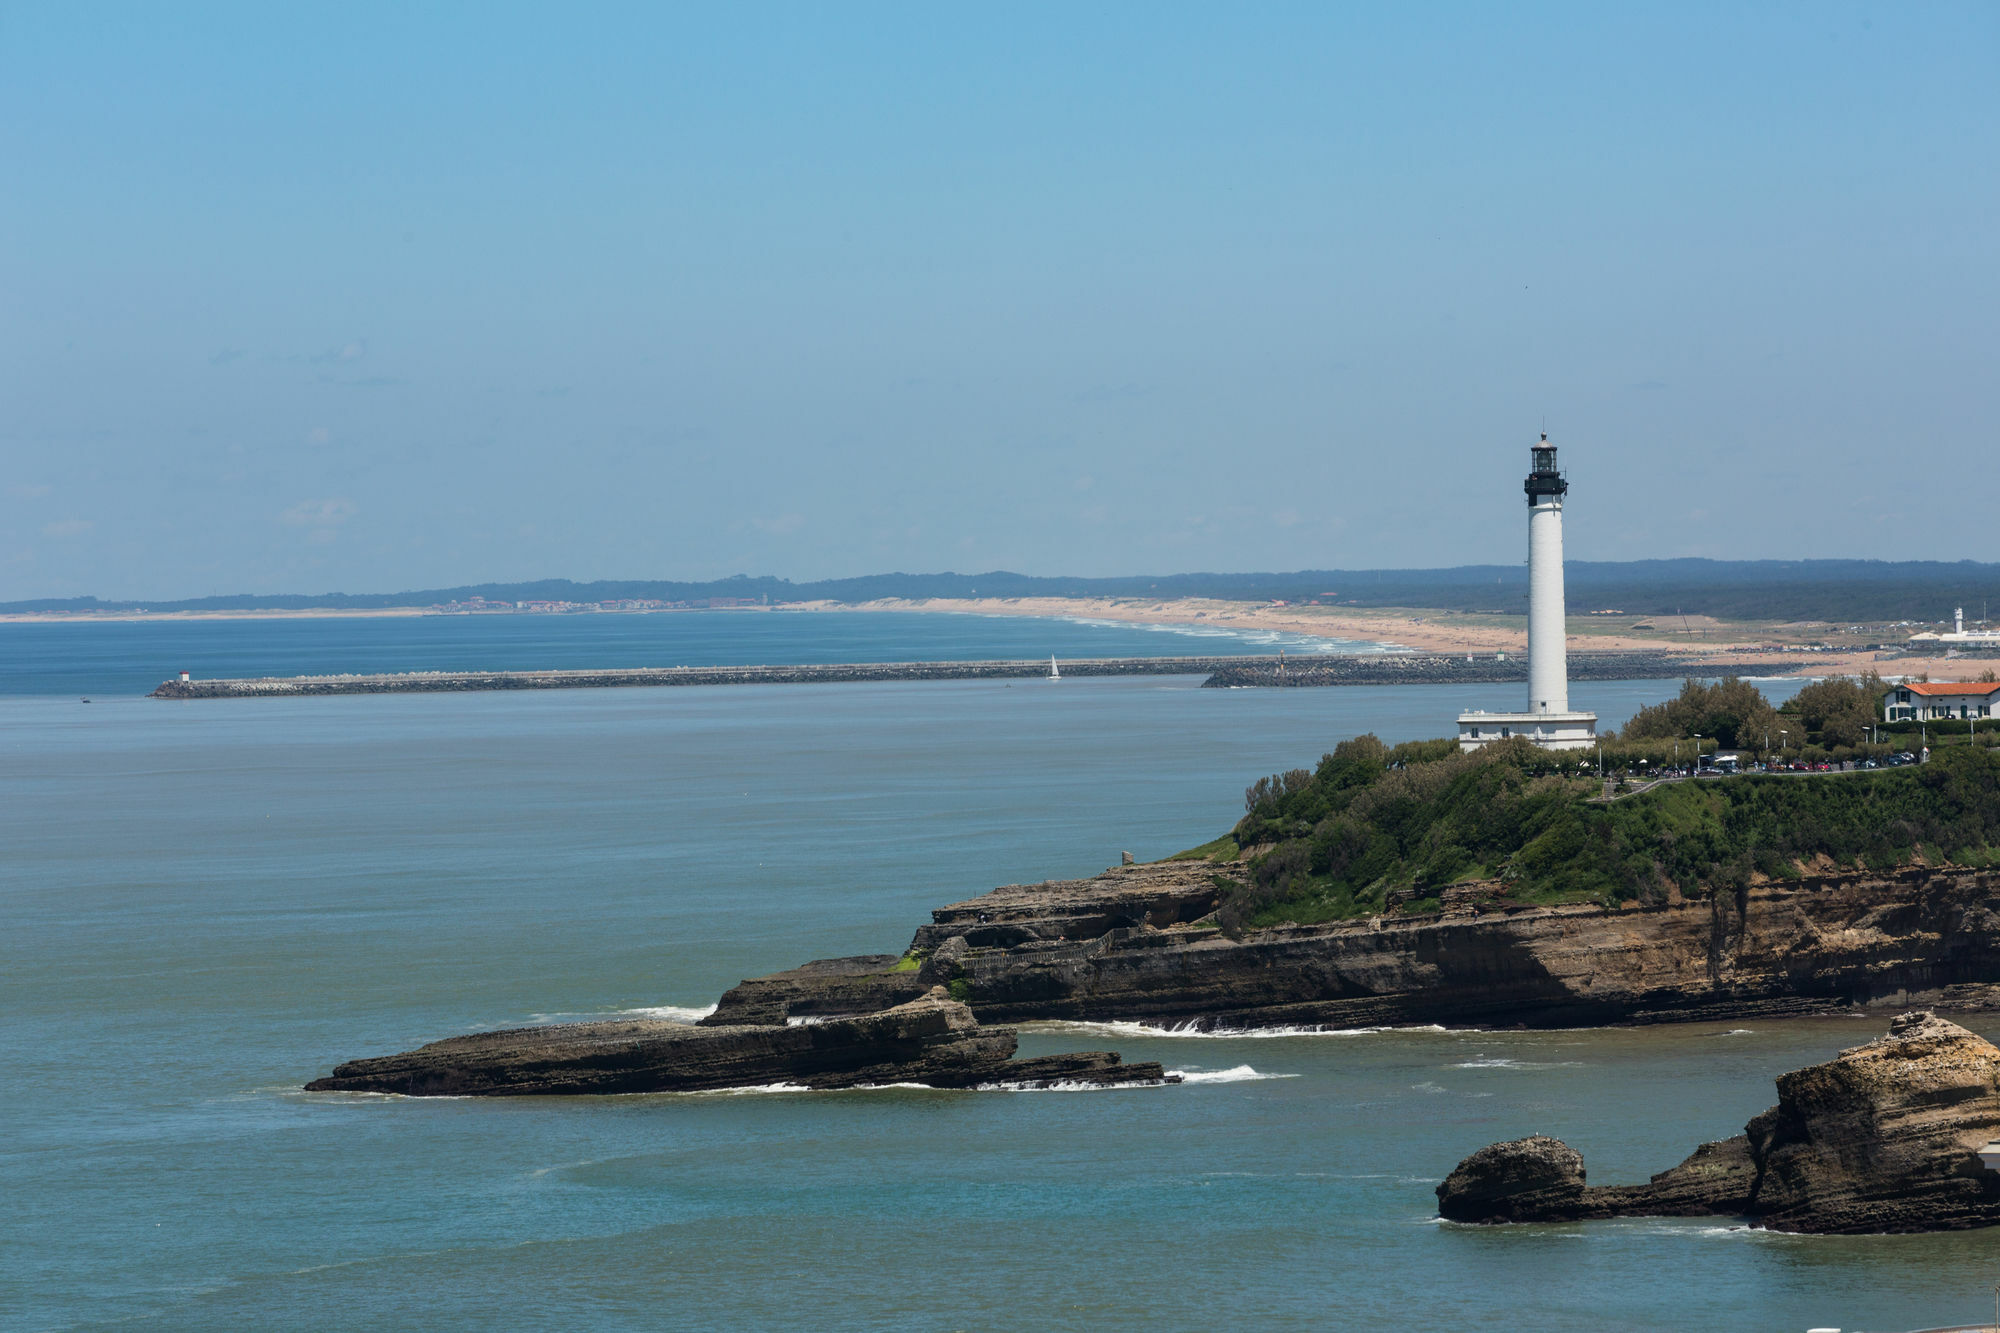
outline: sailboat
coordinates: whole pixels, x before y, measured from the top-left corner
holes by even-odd
[[[1052,680],[1057,680],[1061,679],[1059,668],[1055,656],[1052,655],[1050,661],[1050,668],[1047,679]]]

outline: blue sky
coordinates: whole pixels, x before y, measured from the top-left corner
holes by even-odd
[[[1528,442],[1546,425],[1572,476],[1571,555],[2000,559],[1994,506],[2000,6],[1675,5],[329,6],[0,5],[0,597],[397,589],[537,577],[687,578],[1001,568],[1049,574],[1433,565],[1523,558],[1519,486]]]

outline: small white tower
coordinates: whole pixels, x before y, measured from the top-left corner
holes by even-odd
[[[1550,749],[1583,749],[1595,743],[1596,714],[1570,711],[1567,693],[1566,616],[1563,569],[1562,512],[1568,484],[1557,465],[1555,448],[1544,433],[1531,450],[1531,470],[1524,484],[1530,518],[1528,646],[1529,684],[1526,712],[1518,714],[1469,712],[1459,717],[1461,746],[1468,749],[1517,735]]]

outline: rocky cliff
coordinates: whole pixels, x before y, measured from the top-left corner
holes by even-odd
[[[1823,876],[1649,908],[1523,907],[1473,893],[1453,894],[1444,913],[1263,929],[1230,939],[1213,923],[1219,867],[1198,861],[1118,868],[1089,880],[1009,887],[934,911],[904,955],[827,960],[740,984],[725,995],[708,1024],[762,1024],[883,1009],[942,985],[986,1021],[1115,1018],[1219,1028],[1447,1023],[1557,1026],[1732,1018],[1868,1006],[1982,1009],[2000,1006],[2000,872],[1926,870]]]
[[[981,1027],[967,1008],[938,991],[864,1017],[788,1026],[700,1027],[660,1020],[624,1020],[516,1029],[451,1038],[399,1054],[347,1062],[306,1086],[306,1091],[360,1091],[422,1096],[498,1096],[678,1092],[784,1084],[815,1090],[877,1084],[914,1083],[943,1088],[1159,1083],[1173,1080],[1157,1063],[1123,1064],[1116,1053],[1091,1052],[1015,1060],[1016,1036],[1011,1030]]]
[[[1437,1189],[1441,1216],[1463,1222],[1573,1221],[1616,1216],[1719,1215],[1751,1217],[1773,1230],[1816,1233],[1877,1233],[1956,1229],[2000,1223],[2000,1174],[1983,1166],[1978,1151],[2000,1135],[2000,1050],[1982,1038],[1927,1011],[1899,1016],[1881,1040],[1843,1052],[1836,1060],[1779,1077],[1779,1104],[1752,1120],[1743,1135],[1699,1147],[1685,1162],[1639,1186],[1588,1187],[1581,1156],[1559,1140],[1540,1136],[1489,1146],[1461,1163]]]

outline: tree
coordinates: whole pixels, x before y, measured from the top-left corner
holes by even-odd
[[[1623,735],[1628,740],[1678,739],[1698,735],[1715,738],[1724,748],[1763,747],[1765,734],[1775,733],[1780,725],[1777,712],[1754,685],[1738,677],[1726,677],[1711,687],[1693,679],[1686,680],[1677,698],[1639,710],[1626,725]]]
[[[1866,739],[1887,686],[1875,672],[1857,678],[1833,677],[1805,686],[1781,711],[1795,717],[1828,748],[1857,745]]]

